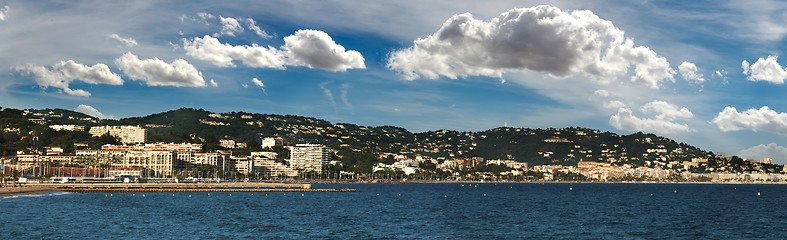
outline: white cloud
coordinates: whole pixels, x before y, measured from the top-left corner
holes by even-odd
[[[217,18],[213,15],[209,13],[202,12],[198,12],[197,15],[199,19],[197,21],[204,23],[205,25],[209,25],[209,22],[206,20],[215,19]]]
[[[785,79],[787,79],[787,70],[783,69],[779,64],[777,60],[778,56],[772,55],[765,58],[767,59],[760,58],[753,64],[749,65],[749,61],[743,60],[741,64],[743,69],[743,74],[749,76],[746,78],[750,81],[765,81],[777,84],[783,84]]]
[[[206,85],[201,73],[193,66],[183,59],[177,59],[171,63],[167,63],[157,58],[140,60],[135,54],[128,52],[115,60],[116,65],[129,77],[136,80],[140,80],[144,82],[149,86],[165,86],[188,87],[204,87]]]
[[[666,133],[689,132],[692,130],[685,124],[681,124],[659,119],[639,118],[635,116],[630,108],[620,108],[617,114],[611,116],[609,122],[610,125],[618,129],[633,131],[640,131],[658,133]]]
[[[270,35],[259,27],[260,26],[257,26],[255,21],[251,18],[247,18],[246,21],[248,29],[255,32],[256,34],[264,39],[269,39],[273,36]]]
[[[715,124],[724,132],[741,130],[764,131],[776,133],[783,135],[787,135],[787,113],[779,113],[771,109],[767,106],[764,106],[759,109],[749,109],[743,112],[738,112],[735,107],[728,106],[711,121]]]
[[[255,85],[261,88],[264,88],[264,85],[262,81],[261,81],[257,78],[253,78],[252,81]]]
[[[351,68],[365,68],[364,60],[360,53],[352,50],[346,51],[344,47],[337,44],[325,32],[313,30],[301,30],[283,39],[286,44],[279,49],[270,46],[264,47],[254,44],[250,46],[246,45],[234,46],[226,43],[222,44],[218,39],[206,35],[202,38],[196,37],[192,40],[183,39],[184,49],[189,55],[201,60],[209,61],[215,65],[225,67],[235,67],[234,60],[239,60],[249,67],[283,69],[287,66],[304,66],[334,71],[344,71]]]
[[[285,65],[285,60],[284,55],[280,53],[278,49],[269,46],[264,47],[254,44],[250,46],[245,45],[233,46],[227,43],[223,44],[217,39],[207,35],[202,38],[195,37],[192,41],[184,39],[184,50],[186,50],[187,54],[198,59],[207,61],[222,67],[234,67],[233,60],[239,60],[249,67],[264,68],[274,68],[283,69]]]
[[[609,101],[604,103],[603,107],[606,108],[612,109],[619,108],[617,109],[622,108],[626,106],[623,102],[615,100],[611,101]]]
[[[323,91],[326,96],[334,107],[335,108],[336,108],[336,104],[335,99],[330,89],[329,89],[325,86],[330,83],[329,82],[325,82],[319,85],[319,86]]]
[[[87,115],[101,119],[115,119],[115,117],[110,115],[105,115],[100,112],[96,109],[89,105],[80,104],[74,111],[86,114]]]
[[[688,119],[693,118],[693,114],[685,107],[681,108],[663,101],[652,101],[641,107],[642,112],[647,113],[656,113],[655,119],[647,118],[639,118],[635,116],[630,108],[619,108],[618,113],[610,117],[609,124],[618,129],[633,131],[642,131],[658,133],[665,133],[688,132],[693,131],[685,124],[681,124],[673,122],[676,118],[681,118]]]
[[[282,48],[289,60],[289,64],[297,66],[306,66],[310,68],[316,68],[334,71],[344,71],[348,69],[355,68],[365,69],[364,57],[357,51],[352,50],[346,51],[344,47],[335,43],[331,37],[326,33],[318,30],[298,30],[297,32],[284,38],[285,44]]]
[[[113,39],[115,39],[119,41],[128,47],[133,47],[138,45],[138,44],[134,39],[130,38],[123,38],[121,37],[117,34],[111,34],[109,37]]]
[[[760,160],[764,158],[769,158],[773,159],[773,164],[787,164],[787,147],[780,146],[775,143],[771,143],[766,145],[762,144],[746,149],[739,151],[736,155],[740,157],[745,158]]]
[[[50,68],[42,66],[36,66],[30,65],[13,67],[17,71],[24,72],[31,75],[39,86],[44,89],[51,87],[59,88],[65,93],[70,95],[87,97],[92,94],[84,90],[72,89],[69,86],[71,82],[78,80],[85,83],[96,84],[123,85],[123,80],[119,75],[112,73],[108,66],[102,63],[98,63],[92,66],[88,66],[77,63],[71,59],[67,61],[61,61]]]
[[[599,90],[594,91],[594,95],[602,97],[608,97],[610,95],[608,91],[606,90],[601,89]]]
[[[218,85],[212,78],[210,81],[210,85],[213,87],[218,87]]]
[[[692,113],[688,109],[684,107],[679,109],[678,106],[673,105],[668,103],[664,101],[652,101],[643,106],[641,109],[644,112],[651,112],[658,113],[656,119],[668,121],[671,121],[677,118],[685,118],[689,119],[694,117]]]
[[[590,11],[579,11],[565,12],[555,7],[547,6],[536,7],[512,9],[487,22],[473,18],[469,13],[455,15],[447,20],[437,32],[425,38],[416,39],[411,47],[391,52],[388,57],[387,67],[403,74],[406,79],[411,80],[422,77],[433,79],[443,76],[453,79],[473,75],[501,77],[502,73],[513,70],[529,70],[547,73],[552,76],[563,77],[579,74],[587,75],[603,83],[609,83],[626,74],[629,66],[635,65],[635,73],[631,80],[652,88],[658,88],[662,80],[674,81],[675,70],[671,69],[667,60],[645,46],[634,47],[633,40],[624,37],[624,32],[614,26],[611,22],[600,18]]]
[[[237,19],[230,17],[224,18],[226,17],[220,16],[219,15],[219,19],[222,25],[222,28],[220,32],[213,35],[214,37],[218,37],[223,35],[234,36],[236,32],[242,32],[245,30],[244,29],[241,25]]]
[[[0,8],[0,21],[4,21],[6,19],[8,12],[10,9],[8,5],[7,5],[2,8]]]
[[[698,69],[696,65],[693,63],[684,61],[678,66],[679,72],[685,80],[695,83],[701,83],[705,81],[703,74],[699,73],[698,74]]]

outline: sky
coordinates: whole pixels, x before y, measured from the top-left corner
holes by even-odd
[[[481,131],[502,126],[530,128],[587,127],[620,134],[653,133],[708,150],[755,159],[772,158],[775,163],[787,164],[787,104],[784,100],[787,60],[778,59],[787,45],[787,2],[762,0],[742,1],[419,1],[133,1],[76,1],[0,1],[0,106],[15,108],[62,108],[110,119],[148,115],[186,107],[218,112],[243,112],[298,115],[368,126],[394,125],[416,132],[435,130]]]

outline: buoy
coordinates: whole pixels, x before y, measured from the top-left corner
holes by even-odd
[[[376,195],[379,196],[379,193]]]
[[[206,194],[209,196],[210,196],[210,193]]]
[[[444,195],[444,198],[447,198],[447,195]]]
[[[304,194],[301,195],[304,196]]]
[[[570,188],[570,191],[574,189],[572,188]]]
[[[650,195],[653,196],[652,192]]]
[[[232,196],[231,192],[229,195],[230,196]]]
[[[401,194],[398,194],[398,196],[401,196]]]
[[[265,195],[266,196],[268,196],[267,192]]]
[[[175,195],[176,194],[172,194],[173,198]]]
[[[677,193],[676,189],[675,191],[674,189],[674,193]]]
[[[464,184],[461,186],[464,187]]]
[[[192,195],[189,195],[189,199],[191,196]]]
[[[282,194],[285,196],[286,196],[286,193]],[[378,195],[379,195],[379,194],[378,193]]]
[[[759,197],[761,195],[759,191],[757,194]]]
[[[111,193],[110,196],[113,196]]]
[[[142,196],[143,197],[145,197],[144,193]]]
[[[483,195],[486,196],[486,194]]]
[[[251,197],[252,196],[255,194],[251,193]]]
[[[105,194],[105,198],[106,197],[109,195]]]
[[[514,188],[512,186],[509,188]]]
[[[132,196],[135,196],[135,194],[132,194]]]

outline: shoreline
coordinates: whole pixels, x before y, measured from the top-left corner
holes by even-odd
[[[20,195],[31,195],[51,193],[58,192],[63,192],[56,189],[43,187],[31,186],[24,186],[22,187],[8,187],[0,188],[0,197],[8,197]]]

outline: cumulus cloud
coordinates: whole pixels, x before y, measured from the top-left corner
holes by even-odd
[[[681,124],[659,119],[639,118],[635,116],[630,108],[620,108],[617,114],[611,116],[609,121],[610,125],[618,129],[633,131],[640,131],[658,133],[665,133],[688,132],[692,130],[685,124]]]
[[[222,28],[220,32],[213,35],[214,37],[218,37],[223,35],[234,36],[236,32],[242,32],[245,30],[244,29],[236,18],[219,16],[219,19],[222,26]]]
[[[698,74],[698,69],[696,65],[693,63],[684,61],[678,66],[679,72],[685,80],[695,83],[701,83],[705,81],[703,74],[699,73]]]
[[[668,121],[671,121],[677,118],[685,118],[689,119],[694,117],[692,113],[688,109],[684,107],[679,109],[678,106],[673,105],[668,103],[664,101],[653,101],[648,103],[641,108],[642,111],[647,113],[648,112],[658,113],[656,119]]]
[[[218,85],[212,78],[210,81],[210,85],[213,87],[218,87]]]
[[[128,77],[145,82],[149,86],[165,86],[188,87],[204,87],[206,85],[201,73],[193,66],[183,59],[177,59],[170,64],[157,58],[149,59],[140,59],[134,54],[127,52],[119,58],[115,59],[115,63]]]
[[[652,88],[658,88],[660,83],[665,80],[674,81],[675,70],[670,68],[667,60],[645,46],[634,46],[633,40],[624,37],[624,32],[614,26],[611,22],[600,18],[590,11],[579,11],[565,12],[553,6],[535,6],[537,7],[512,9],[488,21],[478,20],[468,13],[453,16],[447,20],[437,32],[427,37],[416,39],[411,47],[391,52],[388,57],[387,68],[400,72],[408,80],[424,77],[433,79],[443,76],[453,79],[473,75],[496,77],[501,77],[504,72],[514,70],[528,70],[546,73],[557,78],[580,74],[589,76],[603,83],[609,83],[626,74],[631,65],[635,66],[635,73],[631,80]]]
[[[246,21],[248,29],[255,32],[256,34],[264,39],[268,39],[272,37],[271,35],[270,35],[259,27],[260,26],[257,26],[255,21],[251,18],[247,18]]]
[[[779,56],[772,55],[765,58],[767,59],[760,58],[753,64],[750,65],[748,61],[743,60],[741,64],[743,69],[743,74],[748,75],[747,79],[750,81],[765,81],[777,84],[783,84],[785,79],[787,79],[787,70],[786,70],[780,66],[777,60]]]
[[[290,64],[297,66],[306,66],[310,68],[316,68],[334,71],[344,71],[351,68],[365,68],[364,59],[361,54],[357,51],[352,50],[346,51],[344,47],[335,43],[331,37],[326,33],[318,30],[298,30],[297,32],[284,38],[285,44],[282,48],[287,56]]]
[[[86,114],[87,115],[101,119],[115,119],[115,117],[110,115],[105,115],[100,112],[96,109],[89,105],[80,104],[74,111]]]
[[[138,45],[138,43],[132,38],[123,38],[121,37],[117,34],[111,34],[109,37],[111,38],[119,41],[128,47],[133,47]]]
[[[0,8],[0,21],[4,21],[6,19],[8,12],[10,9],[8,5],[7,5],[2,8]]]
[[[691,131],[687,124],[683,124],[672,122],[677,118],[683,118],[688,119],[693,118],[693,114],[685,107],[681,108],[663,101],[652,101],[641,108],[642,112],[647,113],[656,113],[655,119],[647,118],[640,118],[633,115],[633,111],[629,108],[619,108],[618,113],[610,117],[609,124],[618,129],[633,131],[642,131],[658,133],[666,133],[689,132]]]
[[[123,80],[119,75],[112,73],[108,66],[102,63],[98,63],[92,66],[88,66],[77,63],[71,59],[67,61],[62,61],[49,68],[42,66],[27,65],[14,67],[15,70],[32,75],[37,84],[44,89],[51,87],[58,88],[70,95],[87,97],[92,94],[84,90],[76,89],[72,89],[68,86],[75,81],[79,81],[91,84],[123,85]]]
[[[743,158],[755,159],[760,160],[765,158],[769,158],[773,159],[773,163],[778,164],[787,164],[787,147],[780,146],[775,143],[771,143],[766,145],[762,144],[746,149],[739,151],[736,155]]]
[[[787,113],[780,113],[773,110],[766,106],[764,106],[759,109],[749,109],[743,112],[738,112],[735,107],[728,106],[711,121],[715,124],[723,131],[751,130],[754,131],[764,131],[776,133],[783,135],[787,135]]]
[[[234,61],[239,59],[245,66],[260,68],[272,68],[283,69],[287,66],[306,66],[310,68],[316,68],[333,71],[343,71],[353,68],[365,68],[364,59],[359,52],[351,50],[347,51],[344,47],[335,43],[325,32],[313,30],[301,30],[283,39],[286,44],[279,49],[271,46],[266,47],[255,45],[242,45],[234,46],[226,43],[222,43],[217,39],[207,35],[202,38],[196,37],[192,40],[183,39],[184,49],[190,56],[213,63],[215,65],[225,67],[235,67]]]
[[[265,47],[254,44],[250,46],[244,45],[234,46],[226,43],[222,44],[218,39],[206,35],[202,38],[195,37],[192,41],[184,39],[184,50],[186,50],[187,54],[198,59],[210,62],[217,66],[226,67],[235,67],[234,60],[238,60],[244,63],[246,66],[260,68],[276,68],[283,69],[285,64],[285,59],[278,49],[269,46]]]

